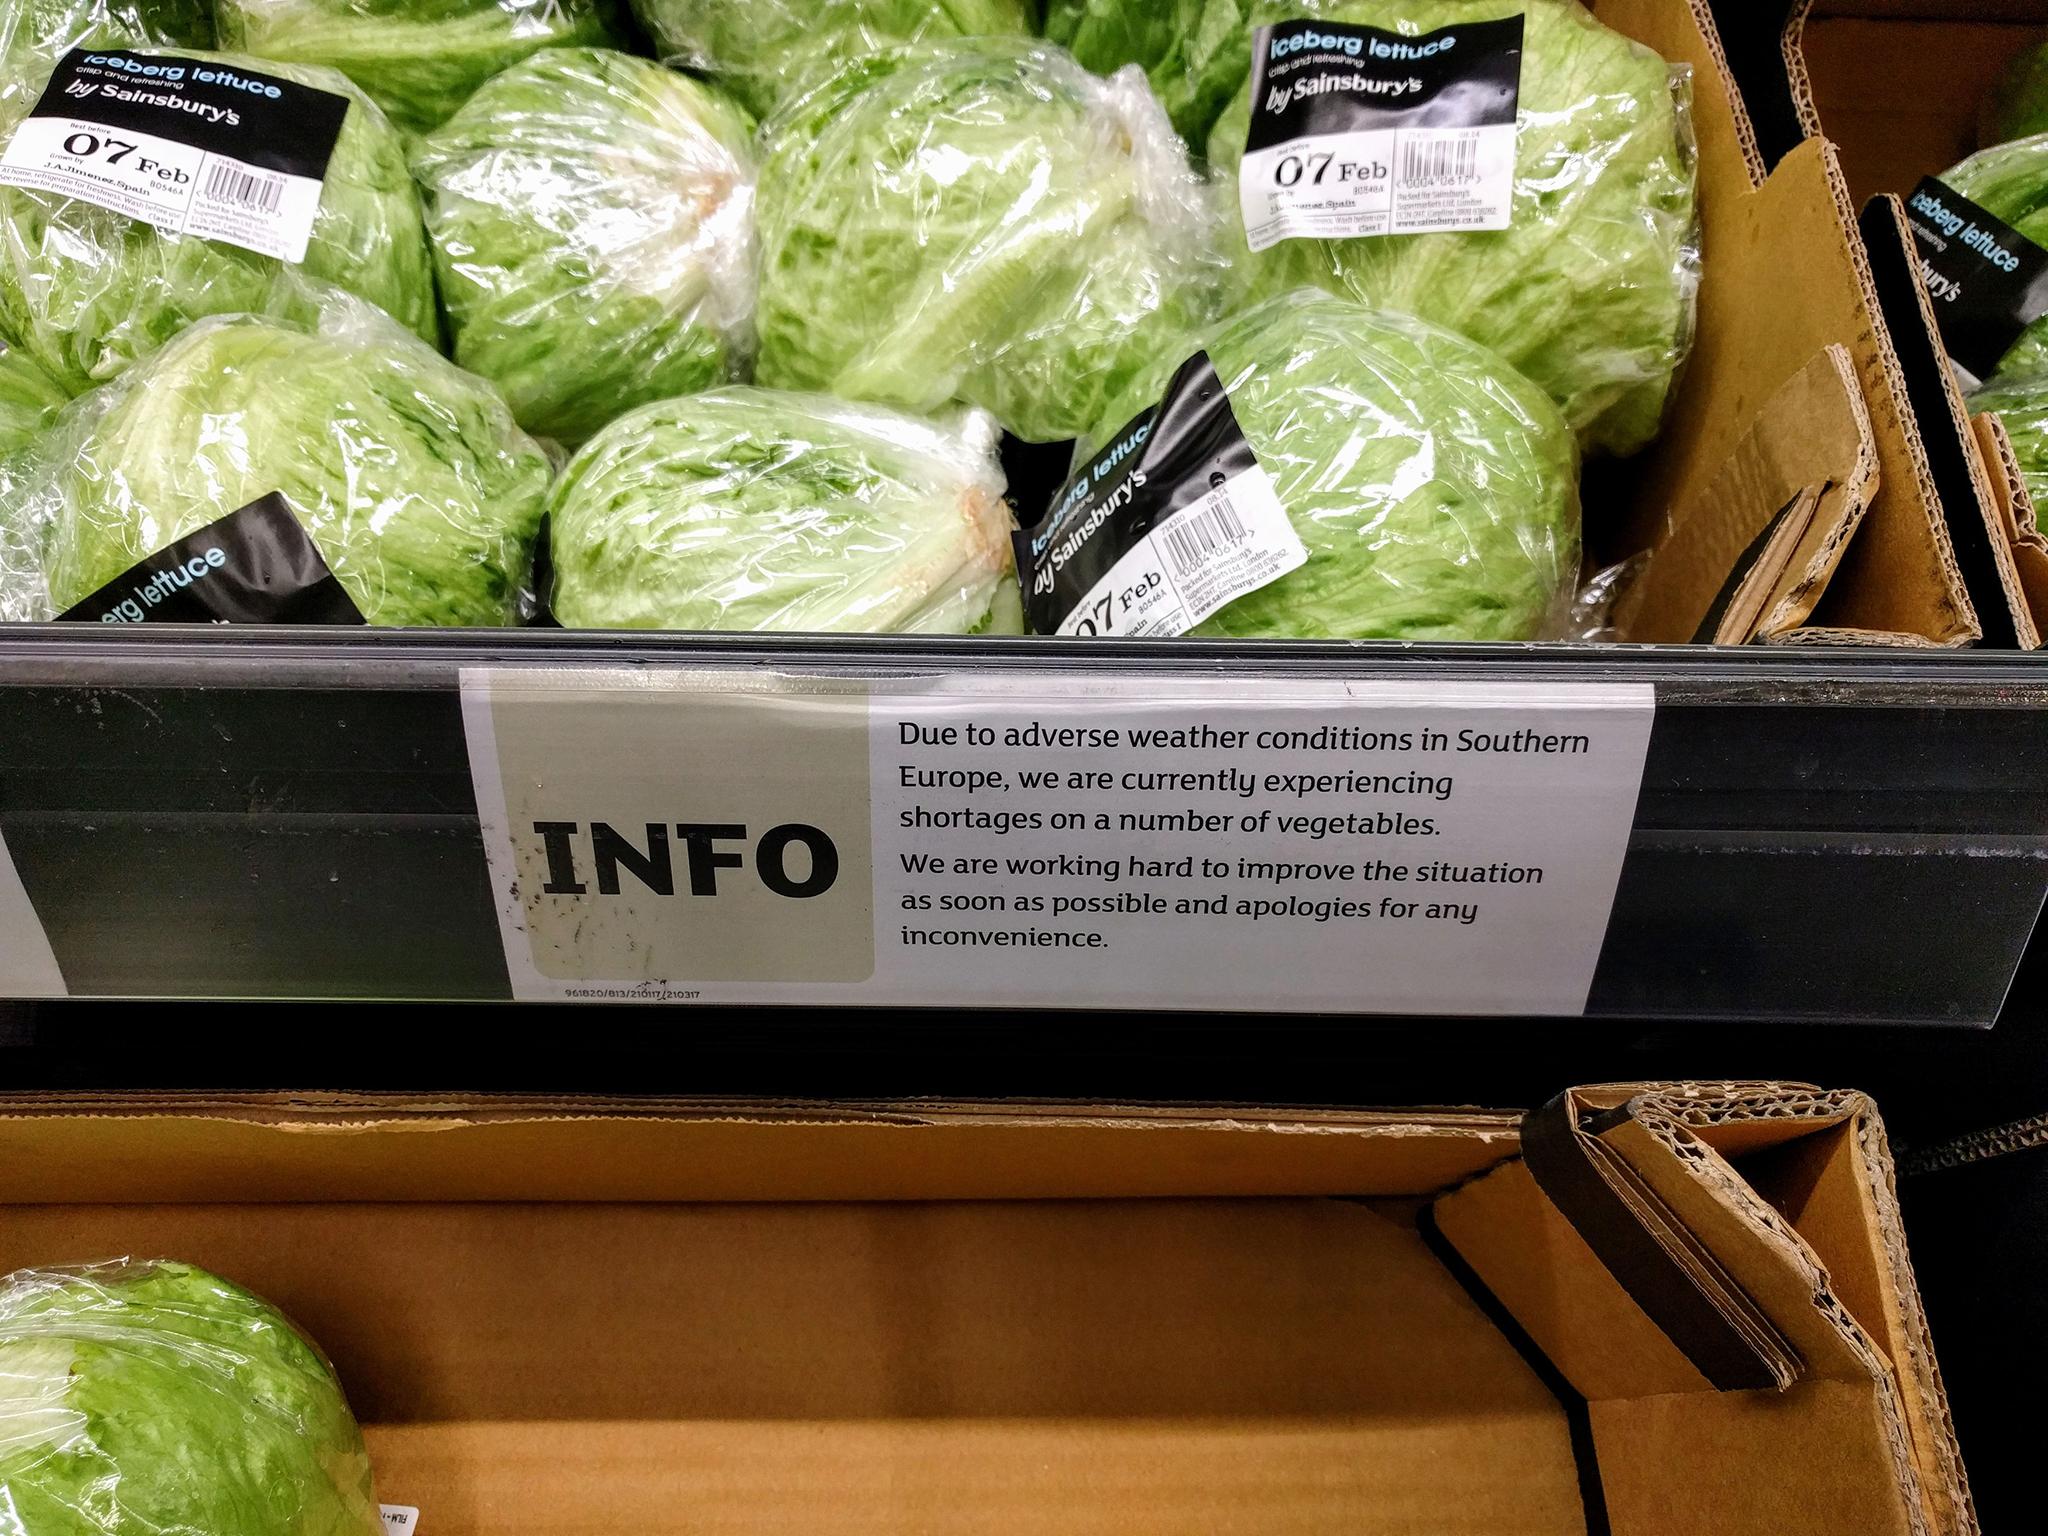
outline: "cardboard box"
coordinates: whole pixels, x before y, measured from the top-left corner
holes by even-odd
[[[1790,109],[1802,132],[1837,144],[1849,194],[1864,211],[1882,316],[1897,341],[1906,385],[1948,514],[1959,573],[1993,642],[2037,649],[2048,635],[2048,543],[1996,425],[1971,421],[1944,352],[1909,239],[1903,267],[1893,251],[1893,228],[1903,216],[1902,198],[1926,175],[1938,174],[1977,148],[1980,105],[2008,63],[2048,27],[2048,0],[1794,0],[1786,16],[1780,50]]]
[[[1909,394],[1908,379],[1879,299],[1877,278],[1836,148],[1816,137],[1768,166],[1707,0],[1594,0],[1595,15],[1691,71],[1704,258],[1695,344],[1660,442],[1638,462],[1592,470],[1588,491],[1589,542],[1600,559],[1636,555],[1651,591],[1620,612],[1619,637],[1629,640],[1757,639],[1770,642],[1956,646],[2003,639],[2001,624],[1986,625],[1966,584],[1943,510],[1943,492]],[[1904,224],[1895,237],[1903,261]]]
[[[417,1102],[132,1096],[0,1100],[0,1270],[128,1255],[173,1255],[218,1269],[283,1306],[330,1351],[365,1423],[385,1501],[419,1507],[425,1536],[664,1532],[1470,1533],[1474,1536],[1948,1536],[1976,1529],[1898,1221],[1885,1136],[1865,1098],[1772,1084],[1582,1090],[1529,1117],[1475,1111],[1301,1112],[1052,1106],[761,1105],[663,1101]]]

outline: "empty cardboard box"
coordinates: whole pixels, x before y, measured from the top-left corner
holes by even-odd
[[[132,1096],[0,1100],[0,1270],[128,1256],[173,1256],[213,1268],[277,1302],[329,1350],[366,1428],[384,1500],[418,1508],[424,1536],[734,1533],[1468,1533],[1472,1536],[1948,1536],[1975,1528],[1897,1217],[1886,1140],[1866,1099],[1771,1084],[1588,1089],[1523,1117],[1478,1111],[1300,1112],[1053,1106],[770,1106],[682,1101],[430,1101]]]

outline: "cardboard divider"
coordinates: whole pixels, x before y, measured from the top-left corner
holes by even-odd
[[[1649,550],[1654,565],[1674,527],[1690,523],[1687,511],[1744,484],[1759,500],[1727,521],[1761,530],[1790,499],[1770,500],[1732,460],[1754,456],[1757,433],[1774,429],[1789,437],[1827,429],[1834,413],[1801,420],[1798,395],[1784,392],[1833,347],[1847,352],[1862,394],[1876,460],[1864,514],[1850,519],[1829,557],[1827,589],[1778,612],[1766,638],[1779,641],[1963,645],[1979,640],[1983,631],[1948,544],[1941,497],[1866,259],[1846,185],[1831,146],[1816,140],[1801,145],[1767,173],[1762,151],[1706,0],[1597,0],[1596,15],[1691,70],[1700,185],[1703,262],[1695,345],[1659,443],[1589,507],[1589,535],[1603,560]],[[1654,624],[1639,635],[1620,625],[1622,639],[1670,639]],[[1746,541],[1725,554],[1724,581],[1748,547]],[[1716,541],[1697,541],[1690,557],[1697,562]],[[1767,428],[1759,419],[1766,410],[1785,415]]]
[[[1508,1163],[1437,1202],[1438,1224],[1587,1399],[1614,1528],[1655,1518],[1671,1492],[1641,1472],[1649,1464],[1713,1488],[1713,1518],[1738,1528],[1775,1519],[1785,1532],[1975,1532],[1976,1526],[1915,1297],[1899,1291],[1896,1246],[1859,1244],[1843,1237],[1892,1207],[1889,1163],[1868,1105],[1852,1094],[1800,1106],[1808,1134],[1770,1146],[1752,1141],[1747,1155],[1767,1157],[1780,1198],[1791,1191],[1877,1327],[1869,1329],[1838,1293],[1820,1256],[1788,1217],[1740,1176],[1701,1121],[1698,1101],[1652,1092],[1609,1114],[1572,1102],[1571,1113],[1607,1156],[1599,1165],[1619,1192],[1644,1200],[1710,1259],[1719,1284],[1737,1287],[1741,1310],[1759,1309],[1794,1351],[1798,1374],[1785,1390],[1703,1391],[1701,1370],[1651,1319],[1663,1307],[1624,1288],[1595,1255],[1600,1218],[1568,1195],[1578,1229],[1527,1163]],[[1768,1440],[1790,1451],[1785,1480],[1769,1487],[1691,1463],[1707,1445],[1719,1456],[1748,1454]],[[1803,1177],[1784,1176],[1809,1147]],[[1846,1142],[1853,1154],[1828,1161]]]
[[[1616,629],[1637,642],[1739,644],[1776,638],[1809,620],[1876,492],[1879,477],[1875,437],[1847,348],[1830,345],[1767,402],[1714,479],[1671,513],[1668,525],[1612,613]]]
[[[1991,484],[1991,500],[2000,534],[2011,559],[2014,578],[2024,598],[2024,616],[2031,620],[2036,635],[2048,639],[2048,533],[2043,533],[2038,510],[2028,492],[2003,423],[1996,415],[1984,414],[1973,418],[1972,425]]]
[[[1226,1528],[1320,1536],[1429,1531],[1569,1536],[1588,1531],[1587,1475],[1618,1536],[1967,1532],[1959,1469],[1932,1464],[1905,1433],[1885,1358],[1874,1348],[1786,1393],[1713,1392],[1546,1201],[1517,1156],[1516,1117],[1472,1112],[1320,1114],[1070,1106],[796,1106],[203,1100],[0,1100],[0,1164],[56,1174],[58,1199],[25,1178],[0,1195],[0,1270],[130,1255],[170,1255],[215,1268],[283,1305],[330,1352],[363,1417],[385,1500],[418,1506],[429,1536],[561,1535],[626,1526],[650,1532],[1171,1532]],[[1778,1197],[1817,1212],[1837,1254],[1863,1253],[1859,1295],[1883,1309],[1881,1270],[1909,1288],[1890,1206],[1838,1197],[1889,1172],[1880,1144],[1826,1178],[1789,1173],[1798,1148],[1869,1113],[1862,1099],[1766,1085],[1620,1093],[1639,1136],[1615,1151],[1815,1361],[1815,1327],[1855,1334],[1846,1313],[1773,1287],[1773,1262],[1811,1283],[1815,1255],[1721,1154],[1774,1158]],[[1955,1519],[1915,1521],[1929,1479],[1941,1481]],[[1317,1184],[1380,1190],[1375,1201],[1272,1193]],[[1594,1401],[1575,1410],[1555,1394],[1554,1366]],[[1574,1454],[1574,1411],[1589,1425],[1597,1466]],[[1123,1185],[1147,1198],[1073,1198]],[[1472,1269],[1442,1262],[1447,1239]]]
[[[1994,450],[1969,423],[1957,383],[1947,363],[1899,201],[1926,175],[1938,174],[1978,147],[1980,105],[2010,62],[2048,28],[2048,0],[1791,0],[1778,44],[1786,91],[1803,132],[1837,144],[1849,194],[1859,207],[1876,285],[1876,312],[1900,352],[1905,392],[1930,461],[1937,507],[1944,510],[1958,571],[1983,626],[1984,644],[2038,649],[2048,633],[2048,618],[2028,584],[2038,563],[2020,534],[2032,519],[2025,491],[2008,482]],[[1844,590],[1860,589],[1853,570],[1844,572]]]

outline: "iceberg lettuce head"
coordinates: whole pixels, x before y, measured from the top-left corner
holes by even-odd
[[[381,1520],[361,1434],[328,1361],[272,1307],[226,1280],[185,1264],[124,1262],[69,1270],[24,1270],[0,1280],[0,1509],[19,1536],[160,1536],[167,1532],[283,1536],[378,1536]]]
[[[1690,347],[1696,286],[1695,173],[1686,125],[1686,83],[1656,53],[1598,22],[1577,0],[1258,0],[1255,21],[1303,18],[1367,25],[1408,35],[1518,15],[1524,18],[1511,224],[1500,231],[1453,231],[1334,239],[1290,238],[1256,255],[1247,250],[1242,223],[1233,224],[1235,247],[1259,296],[1311,283],[1376,307],[1409,312],[1454,329],[1488,346],[1551,394],[1588,447],[1618,454],[1639,450],[1656,436],[1676,372]],[[1247,143],[1251,104],[1248,85],[1220,118],[1210,140],[1210,164],[1233,183]]]
[[[634,406],[704,388],[738,372],[751,354],[755,246],[750,122],[712,88],[648,61],[606,50],[558,48],[537,53],[487,82],[449,121],[417,144],[412,164],[425,193],[427,220],[457,362],[500,385],[523,427],[574,445]]]
[[[366,621],[384,625],[510,624],[530,563],[552,467],[543,450],[520,430],[494,387],[460,370],[361,300],[330,292],[313,320],[234,316],[201,321],[118,379],[75,400],[10,466],[9,513],[38,570],[0,574],[0,618],[46,618],[70,608],[166,546],[275,492],[280,495]]]
[[[116,375],[202,317],[264,310],[301,275],[338,286],[371,301],[426,340],[438,340],[432,269],[420,208],[399,134],[353,84],[333,70],[232,55],[178,50],[176,54],[291,80],[345,96],[350,102],[327,169],[305,259],[297,266],[232,244],[163,232],[152,225],[90,203],[40,191],[0,186],[0,339],[32,358],[69,390],[80,391]],[[12,133],[16,121],[0,121],[0,142]]]
[[[1032,441],[1066,440],[1096,421],[1101,401],[1192,324],[1213,317],[1221,298],[1222,272],[1214,203],[1137,71],[1101,80],[1049,45],[987,39],[913,47],[855,62],[778,113],[762,129],[759,382],[930,411],[956,400],[990,410],[1008,431]]]
[[[1295,639],[1378,638],[1424,641],[1526,640],[1538,636],[1577,577],[1579,544],[1578,457],[1573,434],[1547,395],[1489,350],[1439,325],[1397,312],[1373,310],[1316,290],[1299,290],[1245,310],[1201,338],[1239,427],[1308,553],[1307,563],[1222,608],[1192,632],[1198,636]],[[1101,445],[1157,400],[1179,361],[1171,359],[1114,404],[1081,451]]]
[[[650,405],[611,424],[570,461],[549,499],[554,613],[568,627],[941,633],[1019,631],[1021,620],[993,422],[976,412],[949,424],[820,396],[736,387]]]

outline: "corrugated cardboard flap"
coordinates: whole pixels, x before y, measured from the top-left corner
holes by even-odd
[[[1748,1089],[1723,1097],[1700,1091],[1567,1096],[1562,1106],[1573,1135],[1597,1144],[1588,1161],[1613,1195],[1603,1208],[1520,1161],[1496,1169],[1436,1203],[1438,1227],[1588,1402],[1615,1524],[1650,1528],[1672,1491],[1640,1470],[1658,1464],[1714,1481],[1718,1517],[1739,1529],[1776,1519],[1777,1529],[1969,1536],[1976,1526],[1904,1253],[1881,1134],[1862,1095]],[[1823,1219],[1822,1189],[1859,1203],[1863,1216],[1887,1228],[1886,1257],[1876,1268]],[[1711,1462],[1774,1439],[1800,1442],[1796,1453],[1773,1460],[1776,1478],[1733,1485]],[[1773,1172],[1800,1167],[1798,1210],[1812,1228],[1804,1231],[1745,1176],[1751,1163]],[[1665,1295],[1638,1295],[1629,1286],[1646,1284],[1639,1250],[1663,1246],[1669,1259]],[[1713,1386],[1752,1345],[1757,1387],[1716,1391]],[[1642,1224],[1617,1243],[1617,1210]],[[1695,1327],[1703,1309],[1726,1324],[1719,1334]],[[1838,1285],[1824,1251],[1849,1270]]]
[[[2040,527],[2037,510],[2026,487],[2003,422],[1994,414],[1978,415],[1972,423],[1977,445],[1985,466],[1999,532],[2005,543],[2024,610],[2032,626],[2031,644],[2038,649],[2048,637],[2048,535]]]
[[[1615,606],[1614,623],[1622,639],[1635,642],[1742,644],[1792,631],[1809,619],[1877,490],[1879,474],[1874,434],[1847,348],[1831,344],[1767,400],[1718,473],[1673,509],[1669,525]]]

